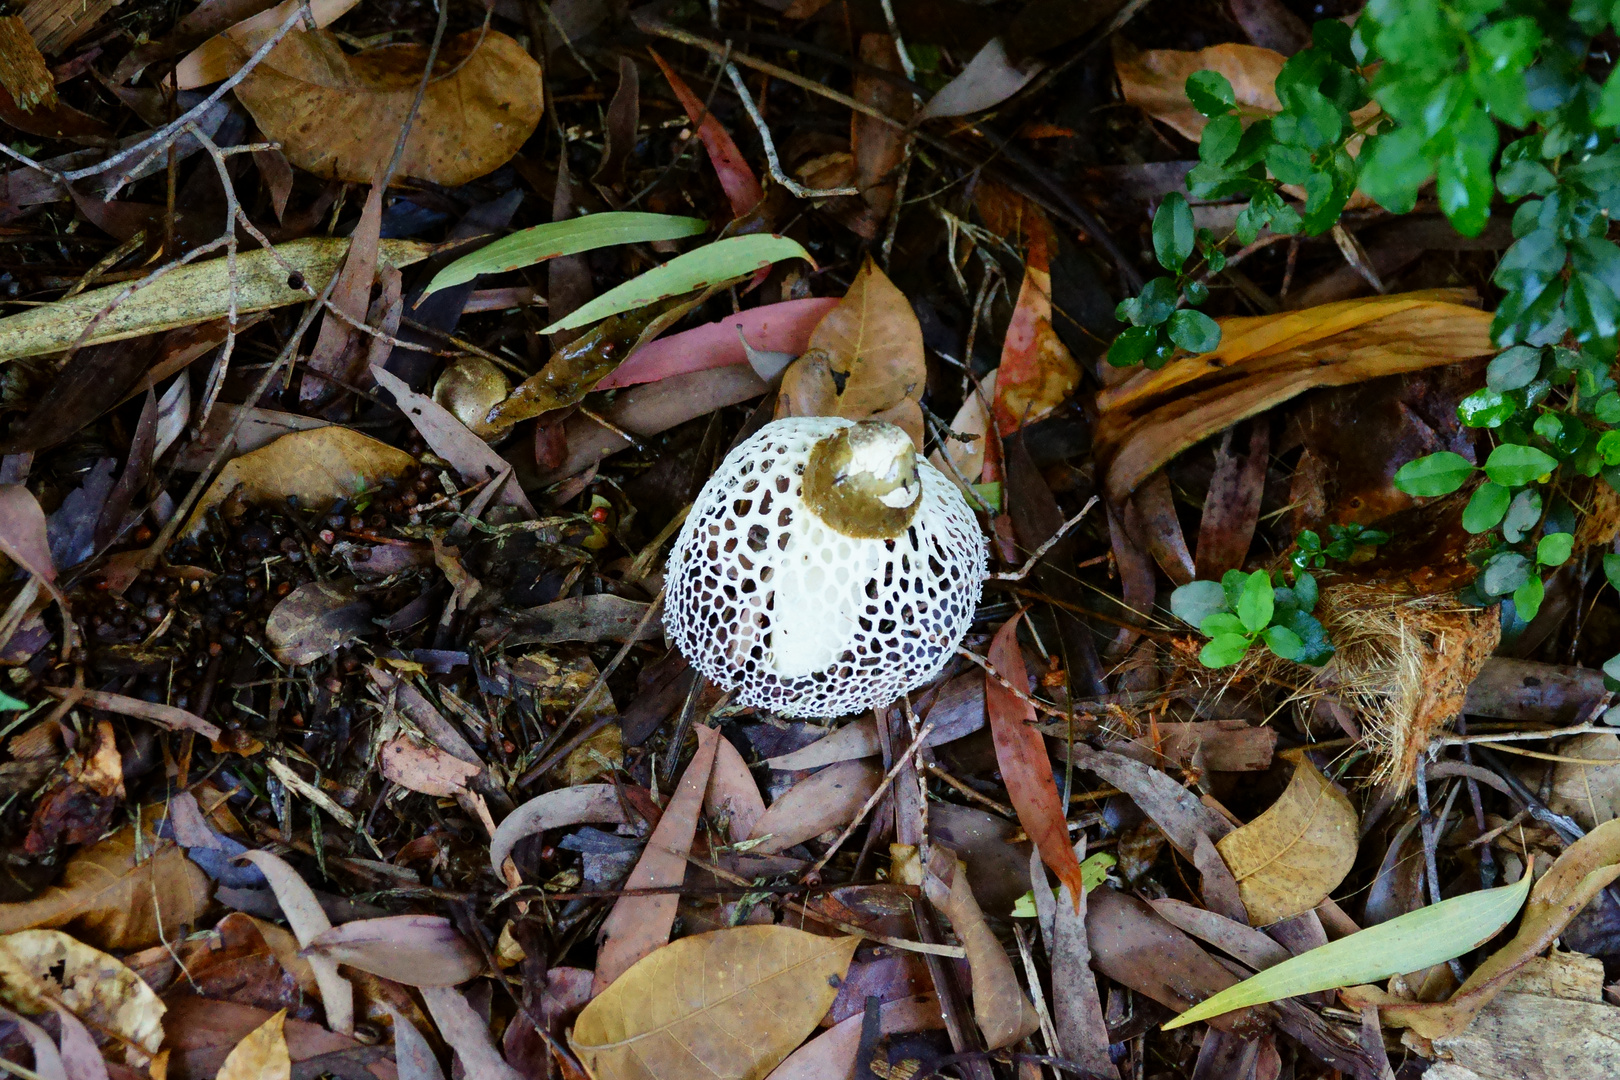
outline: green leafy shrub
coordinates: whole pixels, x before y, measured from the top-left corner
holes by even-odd
[[[1200,653],[1200,662],[1211,669],[1237,664],[1256,641],[1262,641],[1277,657],[1315,666],[1323,665],[1334,654],[1321,623],[1312,615],[1318,599],[1318,586],[1313,576],[1303,570],[1297,573],[1292,587],[1275,583],[1270,573],[1262,570],[1247,574],[1232,569],[1219,582],[1199,580],[1177,588],[1171,595],[1172,613],[1210,638]]]
[[[1226,242],[1253,243],[1263,225],[1275,232],[1318,235],[1334,228],[1350,195],[1358,189],[1395,214],[1412,211],[1421,189],[1432,180],[1441,210],[1460,233],[1477,236],[1487,223],[1497,196],[1512,208],[1512,240],[1492,279],[1504,292],[1490,331],[1501,352],[1489,363],[1485,385],[1458,407],[1462,423],[1483,430],[1492,447],[1481,467],[1448,451],[1409,461],[1395,476],[1396,487],[1417,497],[1445,496],[1482,477],[1463,514],[1464,527],[1491,540],[1472,556],[1481,573],[1465,595],[1482,604],[1512,599],[1511,616],[1528,621],[1541,607],[1545,573],[1571,557],[1576,512],[1564,493],[1578,477],[1600,478],[1620,489],[1620,402],[1613,371],[1620,331],[1620,247],[1606,238],[1611,216],[1620,209],[1620,69],[1596,37],[1620,25],[1620,5],[1584,0],[1558,5],[1532,0],[1371,0],[1352,29],[1332,20],[1315,24],[1311,46],[1286,61],[1275,84],[1282,111],[1273,117],[1245,114],[1224,76],[1199,71],[1185,85],[1191,103],[1209,119],[1186,188],[1197,198],[1247,198],[1231,237],[1218,241],[1197,234],[1179,196],[1167,198],[1154,220],[1155,246],[1167,271],[1119,309],[1131,325],[1108,352],[1110,363],[1163,365],[1180,349],[1208,351],[1210,333],[1184,342],[1174,328],[1191,324],[1177,306],[1203,304],[1202,274],[1219,271]],[[1312,562],[1325,547],[1301,545],[1294,558]],[[1303,207],[1294,209],[1281,186],[1303,190]],[[1202,259],[1196,277],[1187,267],[1194,249]],[[1620,656],[1604,668],[1620,679]],[[1161,232],[1178,243],[1160,245]]]

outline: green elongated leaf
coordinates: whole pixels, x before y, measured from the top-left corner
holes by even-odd
[[[1185,197],[1178,192],[1171,192],[1164,199],[1154,217],[1152,225],[1152,236],[1156,257],[1161,266],[1173,272],[1178,272],[1193,251],[1195,240],[1195,231],[1191,209]]]
[[[438,272],[423,293],[424,297],[444,288],[464,283],[479,275],[511,271],[550,259],[615,245],[677,239],[700,234],[709,226],[701,219],[649,213],[627,212],[604,212],[540,225],[511,234],[453,262]]]
[[[1164,1025],[1165,1031],[1237,1009],[1329,989],[1379,981],[1403,972],[1417,970],[1454,959],[1493,938],[1522,908],[1531,886],[1529,873],[1515,884],[1466,894],[1423,908],[1302,953],[1210,997]]]
[[[1236,607],[1236,612],[1246,629],[1251,633],[1258,633],[1270,623],[1274,609],[1274,589],[1268,573],[1258,569],[1248,577]]]
[[[1443,451],[1410,461],[1399,468],[1394,476],[1394,484],[1399,490],[1415,496],[1434,497],[1449,494],[1462,486],[1475,467],[1460,455],[1449,451]]]
[[[711,285],[743,277],[778,261],[796,258],[815,264],[814,260],[800,244],[788,237],[771,234],[754,234],[726,238],[679,256],[607,292],[542,330],[546,334],[572,329],[643,306],[659,299],[705,288]]]
[[[1620,554],[1604,554],[1603,559],[1603,567],[1606,578],[1611,585],[1620,591]]]

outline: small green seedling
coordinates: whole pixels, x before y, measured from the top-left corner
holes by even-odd
[[[1275,584],[1270,573],[1261,569],[1248,574],[1232,569],[1219,581],[1194,581],[1175,590],[1171,597],[1172,613],[1210,638],[1198,656],[1202,665],[1214,669],[1230,666],[1240,661],[1257,639],[1279,657],[1313,666],[1323,666],[1334,652],[1320,621],[1312,615],[1320,592],[1313,576],[1304,570],[1297,571],[1293,586]]]

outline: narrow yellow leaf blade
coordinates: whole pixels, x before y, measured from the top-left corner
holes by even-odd
[[[1407,914],[1298,955],[1210,997],[1164,1025],[1164,1031],[1245,1007],[1323,990],[1376,981],[1452,960],[1491,939],[1520,911],[1530,890],[1530,874],[1526,874],[1518,883],[1459,896]]]

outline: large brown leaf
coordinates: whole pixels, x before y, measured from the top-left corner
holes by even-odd
[[[202,496],[183,530],[188,535],[200,530],[207,522],[207,512],[232,497],[247,502],[283,503],[287,496],[297,496],[300,507],[322,509],[340,498],[351,498],[387,479],[400,477],[416,463],[410,455],[358,432],[335,425],[287,434],[267,445],[228,462]]]
[[[58,883],[27,902],[0,905],[0,934],[38,928],[65,928],[81,939],[101,949],[141,949],[159,943],[163,936],[183,935],[182,927],[195,922],[206,911],[210,897],[209,879],[176,845],[154,838],[152,820],[149,816],[138,848],[134,828],[126,828],[73,856]]]
[[[1344,878],[1354,862],[1357,850],[1358,817],[1348,798],[1331,784],[1309,760],[1301,756],[1297,761],[1291,781],[1280,798],[1259,817],[1220,839],[1215,846],[1237,879],[1240,897],[1253,925],[1265,926],[1315,908]]]
[[[778,418],[790,416],[837,416],[855,420],[883,419],[904,428],[922,447],[922,417],[919,402],[927,380],[921,328],[908,300],[869,258],[838,306],[826,315],[813,333],[806,352],[785,370],[776,413]]]
[[[1466,305],[1475,298],[1469,290],[1434,290],[1345,301],[1276,315],[1222,319],[1223,340],[1216,351],[1173,361],[1158,371],[1140,370],[1119,384],[1098,393],[1094,447],[1099,463],[1105,466],[1105,496],[1117,506],[1155,472],[1187,448],[1247,417],[1253,416],[1316,387],[1347,385],[1382,376],[1444,365],[1494,352],[1489,337],[1491,314]]]
[[[745,1080],[760,1080],[810,1033],[833,1002],[859,940],[853,937],[828,938],[781,925],[737,927],[685,938],[653,952],[634,965],[585,1008],[569,1036],[570,1044],[596,1080],[678,1080],[698,1076]]]
[[[386,169],[421,80],[427,49],[415,44],[386,45],[351,56],[343,51],[336,36],[319,31],[290,33],[235,89],[267,138],[281,143],[283,155],[294,165],[323,177],[368,183]],[[498,32],[469,31],[444,41],[400,163],[397,178],[411,177],[453,187],[489,173],[510,159],[533,132],[542,114],[542,70],[512,38]]]

